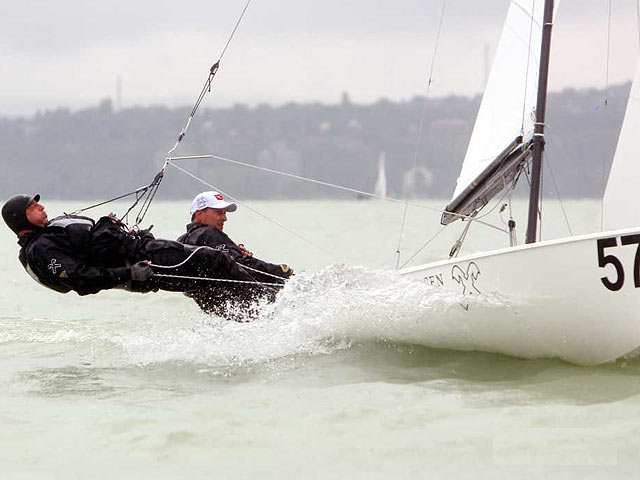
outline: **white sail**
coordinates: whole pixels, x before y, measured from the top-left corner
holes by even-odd
[[[452,198],[454,199],[480,175],[513,140],[520,135],[527,137],[533,130],[539,68],[544,7],[544,0],[512,0],[508,12],[491,71],[455,191]]]
[[[378,175],[374,191],[375,194],[384,198],[388,195],[387,185],[386,170],[385,164],[386,156],[384,152],[381,152],[379,158]]]
[[[636,226],[640,226],[640,202],[635,198],[639,188],[640,170],[640,64],[639,61],[635,74],[622,127],[620,133],[603,200],[603,230],[611,230]]]

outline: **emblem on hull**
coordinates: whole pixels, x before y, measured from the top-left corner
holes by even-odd
[[[457,283],[462,286],[462,292],[463,296],[477,295],[481,293],[476,284],[476,281],[481,273],[480,269],[475,262],[469,262],[465,270],[464,268],[458,265],[454,265],[452,268],[451,275],[452,279]],[[469,310],[469,303],[462,303],[461,305],[465,310]]]

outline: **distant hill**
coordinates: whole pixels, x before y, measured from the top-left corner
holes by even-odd
[[[481,98],[449,97],[430,100],[425,107],[421,98],[399,103],[382,100],[370,105],[352,104],[345,95],[342,103],[334,105],[292,103],[278,107],[263,105],[253,108],[240,105],[226,109],[203,109],[199,111],[183,143],[176,154],[187,155],[208,153],[372,192],[376,179],[379,153],[385,151],[387,159],[388,183],[393,195],[447,198],[451,196]],[[115,112],[110,101],[105,99],[98,107],[72,112],[66,109],[43,112],[29,118],[0,118],[0,154],[3,166],[0,189],[5,198],[17,192],[43,192],[50,198],[71,199],[107,198],[148,183],[157,171],[189,114],[190,107],[171,109],[162,107],[130,108]],[[549,95],[547,156],[562,197],[600,196],[608,172],[622,120],[630,84],[610,87],[607,95],[601,90],[567,90]],[[181,165],[208,182],[240,198],[286,198],[349,197],[343,192],[214,160],[189,161]],[[157,198],[189,198],[205,187],[181,172],[170,169]],[[422,137],[418,135],[423,108],[425,112]],[[545,189],[552,184],[545,180]]]

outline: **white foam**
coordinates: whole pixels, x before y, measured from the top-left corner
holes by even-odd
[[[393,271],[334,265],[313,273],[299,273],[287,284],[274,303],[261,305],[259,317],[246,323],[228,321],[201,313],[189,299],[166,293],[139,297],[142,307],[132,311],[120,296],[106,297],[95,318],[16,320],[5,325],[0,341],[71,345],[74,351],[90,356],[92,363],[112,366],[145,365],[167,362],[180,362],[203,365],[207,368],[224,368],[254,364],[294,356],[333,354],[357,344],[388,342],[425,345],[430,347],[498,352],[524,357],[554,357],[565,358],[562,339],[558,335],[555,319],[540,319],[527,312],[527,306],[495,294],[485,294],[467,297],[429,286],[419,279],[404,277]],[[593,352],[574,346],[569,360],[589,364]]]

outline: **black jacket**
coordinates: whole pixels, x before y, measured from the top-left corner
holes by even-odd
[[[243,258],[242,252],[236,243],[232,241],[228,235],[214,227],[195,222],[188,224],[186,233],[179,237],[178,241],[189,245],[200,246],[208,246],[216,250],[225,252],[233,258],[236,262],[254,269],[284,278],[290,277],[290,270],[286,267],[276,264],[269,263],[253,257],[249,257]]]
[[[273,278],[262,279],[253,272],[249,272],[221,249],[215,250],[206,246],[193,246],[169,240],[156,239],[147,231],[132,233],[120,221],[104,216],[96,222],[87,217],[63,216],[53,220],[44,228],[36,230],[20,237],[20,261],[29,274],[38,282],[58,292],[66,293],[72,290],[81,295],[93,294],[105,289],[118,287],[137,292],[164,290],[185,292],[196,301],[203,310],[229,318],[244,320],[247,314],[253,312],[253,302],[258,298],[275,299],[275,287],[254,284],[255,280],[273,283]],[[141,282],[132,282],[129,266],[141,260],[149,260],[155,273],[148,280]],[[271,265],[257,260],[252,263],[263,267]],[[273,265],[278,271],[282,272],[281,266]],[[239,255],[237,246],[229,240]]]
[[[66,293],[72,290],[81,295],[93,294],[101,290],[124,285],[131,277],[127,263],[135,263],[137,245],[141,240],[134,235],[128,233],[116,222],[104,216],[96,223],[88,217],[70,216],[63,216],[50,221],[47,226],[20,237],[18,242],[21,247],[19,258],[23,266],[34,279],[45,286],[62,293]]]

